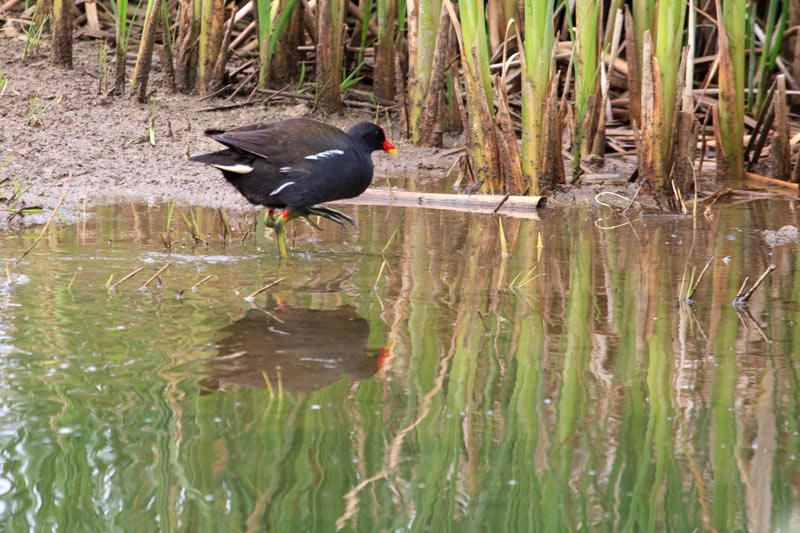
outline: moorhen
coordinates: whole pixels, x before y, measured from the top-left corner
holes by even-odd
[[[276,124],[254,124],[230,130],[206,130],[205,135],[228,147],[222,151],[193,155],[188,159],[216,167],[222,171],[224,176],[250,203],[268,207],[267,224],[274,228],[281,257],[286,257],[284,225],[291,218],[302,216],[310,220],[310,215],[318,215],[343,225],[345,220],[354,224],[352,219],[339,211],[318,204],[325,202],[358,196],[369,186],[373,176],[372,151],[382,149],[396,156],[397,150],[386,138],[383,127],[365,122],[357,124],[345,132],[333,126],[309,119],[295,117]],[[273,217],[275,208],[283,210],[278,217]]]

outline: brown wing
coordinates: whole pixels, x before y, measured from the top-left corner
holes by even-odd
[[[288,166],[303,161],[306,157],[332,150],[345,150],[349,148],[349,138],[346,133],[333,126],[309,119],[300,118],[287,120],[276,124],[254,124],[226,131],[210,130],[205,133],[209,137],[232,149],[246,152],[264,158],[272,164],[278,167]]]

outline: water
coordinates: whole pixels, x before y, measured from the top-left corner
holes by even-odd
[[[192,209],[207,245],[194,246],[180,214],[173,216],[171,254],[164,249],[166,206],[122,205],[100,208],[91,218],[51,231],[0,286],[0,524],[7,531],[393,531],[639,531],[788,531],[800,528],[800,382],[800,280],[796,244],[766,247],[761,230],[800,224],[795,203],[772,200],[713,207],[711,216],[693,219],[637,219],[628,224],[604,210],[543,210],[538,220],[501,219],[509,254],[502,256],[500,220],[485,215],[380,207],[347,208],[359,222],[359,231],[345,231],[323,220],[320,233],[295,220],[289,227],[296,251],[284,266],[278,264],[275,245],[260,230],[242,240],[254,216],[232,216],[233,237],[224,245],[217,211]],[[755,279],[771,263],[778,268],[753,297],[747,314],[729,305],[745,276]],[[0,259],[13,262],[39,233],[35,228],[2,236]],[[714,256],[690,306],[679,303],[680,288]],[[167,261],[171,266],[144,291],[138,288]],[[145,269],[112,291],[107,288],[138,267]],[[248,301],[244,297],[281,277],[286,279]]]

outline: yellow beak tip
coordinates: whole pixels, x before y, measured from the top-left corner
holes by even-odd
[[[394,156],[396,156],[398,155],[398,151],[397,150],[393,148],[394,149],[388,150],[388,153]]]

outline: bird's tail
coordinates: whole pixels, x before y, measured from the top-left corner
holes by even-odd
[[[250,173],[253,169],[252,162],[252,157],[248,157],[242,154],[229,149],[221,151],[197,154],[190,156],[188,160],[201,163],[215,167],[221,170],[242,174]]]

